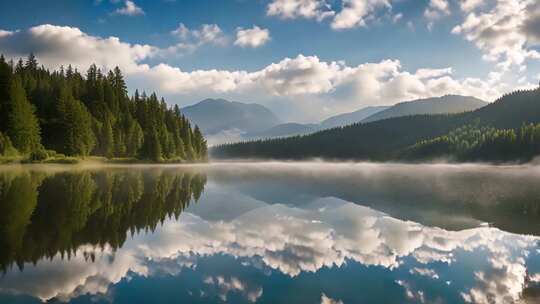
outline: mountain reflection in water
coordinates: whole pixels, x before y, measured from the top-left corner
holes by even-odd
[[[232,163],[181,167],[154,167],[73,169],[38,167],[0,169],[0,262],[4,273],[0,278],[0,302],[32,303],[41,301],[91,303],[99,302],[140,303],[150,302],[231,303],[411,303],[535,303],[540,300],[540,227],[540,167],[511,167],[432,165],[277,163],[236,164]]]

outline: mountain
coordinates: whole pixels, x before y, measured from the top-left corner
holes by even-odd
[[[373,115],[389,108],[389,106],[369,106],[371,107],[366,107],[359,110],[353,112],[336,115],[329,118],[325,120],[320,123],[320,129],[328,129],[348,125],[359,122]]]
[[[286,123],[274,126],[266,130],[259,132],[250,133],[243,136],[243,139],[258,139],[282,137],[310,134],[320,130],[344,126],[359,122],[368,117],[378,112],[390,108],[387,106],[372,106],[370,107],[366,107],[353,112],[336,115],[324,120],[318,124]]]
[[[396,117],[423,114],[448,114],[465,112],[475,110],[484,106],[488,103],[474,97],[455,95],[446,95],[439,97],[422,99],[404,102],[399,103],[382,111],[377,112],[362,120],[362,122],[369,122]]]
[[[478,128],[487,127],[496,129],[492,147],[499,155],[511,150],[506,149],[505,145],[537,140],[534,135],[527,138],[515,136],[524,133],[520,130],[523,124],[528,123],[540,124],[540,88],[535,90],[521,91],[506,95],[492,103],[473,111],[454,114],[441,114],[405,116],[351,125],[345,127],[326,130],[305,136],[278,139],[264,140],[220,146],[212,149],[212,156],[216,158],[257,158],[290,159],[320,158],[386,161],[399,159],[403,152],[416,145],[437,138],[442,138],[452,132],[466,126],[473,125]],[[540,149],[540,142],[536,148],[530,150],[537,154]],[[513,153],[527,150],[512,148]],[[483,137],[481,132],[476,137]],[[472,142],[465,145],[473,145],[476,143]]]
[[[182,108],[182,113],[189,118],[191,122],[199,126],[204,134],[215,134],[229,130],[238,130],[241,132],[260,132],[281,123],[274,113],[262,105],[228,101],[224,99],[206,99],[198,103],[190,106]]]
[[[269,129],[260,132],[256,132],[245,134],[243,138],[268,138],[283,137],[308,134],[317,131],[320,125],[314,124],[310,124],[288,123],[283,123],[285,124],[280,124]]]
[[[256,139],[304,135],[322,130],[345,126],[360,122],[370,122],[395,117],[422,114],[447,114],[471,111],[486,105],[487,103],[476,98],[456,95],[447,95],[441,97],[415,100],[399,103],[393,106],[371,106],[363,108],[353,112],[336,115],[324,120],[319,124],[306,124],[290,123],[274,126],[269,129],[259,132],[243,135],[241,139]]]

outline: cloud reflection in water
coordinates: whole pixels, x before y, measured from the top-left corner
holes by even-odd
[[[459,263],[454,253],[460,250],[468,252],[483,251],[490,264],[487,269],[471,269],[475,285],[460,291],[464,300],[476,303],[504,303],[518,299],[526,283],[525,260],[538,243],[537,237],[515,235],[501,231],[495,228],[483,227],[454,232],[434,227],[426,227],[414,222],[395,219],[375,210],[344,201],[336,205],[336,199],[331,199],[324,205],[325,199],[320,199],[312,208],[300,209],[279,204],[263,206],[243,213],[230,221],[206,220],[188,211],[182,214],[179,221],[169,220],[153,233],[137,235],[116,252],[106,248],[97,255],[95,263],[86,263],[82,253],[90,248],[79,248],[77,255],[69,260],[62,260],[58,256],[50,261],[40,261],[37,266],[27,266],[24,272],[11,271],[0,281],[2,290],[32,295],[44,300],[55,298],[68,300],[83,294],[107,294],[110,285],[132,276],[151,276],[164,270],[177,274],[184,268],[196,269],[198,259],[208,256],[223,254],[245,259],[252,266],[260,262],[267,268],[294,278],[302,273],[315,272],[323,268],[346,267],[348,262],[356,262],[366,266],[379,266],[392,270],[402,267],[409,268],[418,276],[429,276],[434,280],[447,280],[434,275],[435,271],[429,268],[432,263],[442,262],[451,267],[453,263]],[[217,286],[223,300],[231,289],[242,292],[246,298],[255,301],[264,293],[260,286],[252,286],[235,277],[208,276],[205,284]],[[410,257],[423,267],[412,267],[413,263],[404,261],[404,257]],[[404,280],[399,282],[406,290],[407,295],[413,294]],[[165,266],[172,260],[177,268],[169,270]]]

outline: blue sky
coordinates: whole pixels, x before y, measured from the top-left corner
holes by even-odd
[[[334,114],[355,110],[367,105],[390,104],[405,100],[453,93],[471,95],[491,101],[504,92],[537,84],[540,73],[540,26],[540,5],[534,0],[217,0],[134,0],[42,1],[28,0],[24,1],[1,1],[0,6],[0,52],[14,59],[33,51],[42,63],[51,68],[71,64],[83,70],[93,61],[105,70],[117,64],[124,70],[131,91],[138,88],[164,95],[171,104],[187,105],[207,97],[223,97],[245,102],[257,102],[269,107],[286,121],[316,121]]]

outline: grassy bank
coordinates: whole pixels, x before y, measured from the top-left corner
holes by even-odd
[[[0,165],[3,164],[70,164],[72,165],[84,163],[121,164],[172,164],[193,163],[195,162],[184,160],[179,158],[175,159],[163,159],[158,161],[146,160],[134,158],[109,158],[93,156],[87,157],[70,157],[62,155],[57,155],[52,157],[48,157],[44,159],[37,160],[33,160],[27,157],[17,156],[0,156]]]

